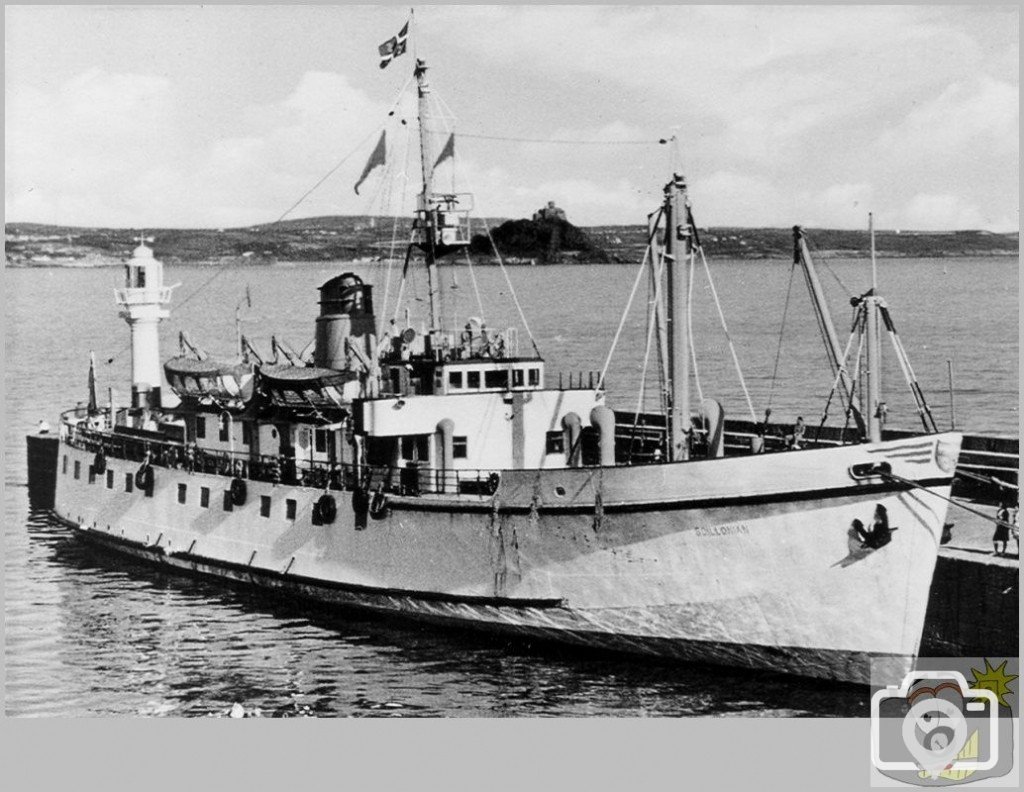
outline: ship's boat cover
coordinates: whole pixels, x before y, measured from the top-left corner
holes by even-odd
[[[246,363],[224,363],[209,359],[203,360],[185,356],[172,358],[165,363],[164,368],[168,383],[174,392],[184,400],[196,400],[203,403],[225,402],[238,404],[248,401],[252,395],[254,383],[254,365]]]
[[[325,368],[283,365],[259,367],[259,390],[268,401],[278,406],[330,408],[335,407],[346,407],[353,399],[358,397],[360,386],[358,375],[353,372]]]

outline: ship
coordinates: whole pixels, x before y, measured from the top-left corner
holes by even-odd
[[[173,299],[160,261],[143,239],[125,265],[125,283],[114,296],[131,334],[131,405],[81,406],[60,415],[52,513],[81,539],[172,571],[210,576],[340,608],[357,608],[403,619],[626,653],[864,684],[880,669],[894,680],[912,667],[918,649],[962,436],[934,430],[888,440],[879,372],[885,304],[875,287],[859,301],[864,364],[845,379],[846,359],[837,360],[837,385],[850,388],[864,378],[864,392],[847,393],[847,415],[859,416],[854,429],[826,442],[800,431],[779,451],[754,426],[749,443],[726,443],[721,405],[691,396],[691,275],[702,249],[685,176],[667,173],[661,205],[649,216],[646,256],[665,386],[660,410],[642,413],[613,405],[603,377],[555,382],[535,344],[522,343],[517,329],[493,330],[472,319],[455,328],[442,319],[439,266],[470,244],[471,194],[437,190],[434,180],[438,146],[427,63],[414,59],[423,179],[403,268],[425,271],[429,287],[429,325],[418,327],[375,311],[374,286],[345,271],[320,285],[312,353],[264,362],[239,339],[239,359],[218,361],[191,345],[161,365],[157,330]]]

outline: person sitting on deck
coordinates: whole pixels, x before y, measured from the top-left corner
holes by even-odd
[[[891,534],[892,530],[889,526],[887,510],[882,504],[877,504],[874,515],[872,528],[870,532],[866,531],[860,520],[856,519],[852,523],[854,529],[866,547],[877,549],[887,545],[891,540]]]
[[[994,554],[998,556],[1006,555],[1010,529],[1010,513],[1008,505],[1005,501],[1001,503],[996,515],[997,522],[995,531],[992,538],[994,549]],[[998,549],[1000,544],[1002,545],[1002,550]],[[1018,550],[1019,548],[1019,539],[1018,541]]]
[[[804,421],[802,417],[798,417],[794,426],[793,433],[787,437],[788,446],[790,450],[798,450],[803,447],[806,428]]]

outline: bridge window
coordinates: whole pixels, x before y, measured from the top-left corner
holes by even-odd
[[[467,388],[472,389],[479,389],[480,385],[480,371],[467,371]]]
[[[76,480],[80,478],[80,461],[75,459],[74,464],[74,468],[73,475]]]
[[[297,503],[295,499],[286,499],[286,519],[294,521],[296,517],[297,507]]]
[[[565,453],[564,433],[560,430],[546,432],[546,454]]]
[[[206,435],[206,420],[204,416],[196,416],[196,437],[199,439],[205,439]]]
[[[114,471],[109,469],[106,472],[106,487],[109,489],[113,489],[114,485]]]
[[[200,492],[200,506],[203,508],[209,508],[210,492],[209,487],[201,487]]]
[[[222,415],[219,420],[219,440],[222,442],[228,442],[229,440],[230,419]]]
[[[134,486],[133,473],[126,473],[125,478],[125,492],[130,494],[133,490]]]
[[[524,370],[518,368],[513,370],[512,375],[513,378],[512,383],[513,387],[522,387],[524,384]]]
[[[485,372],[485,387],[490,388],[507,388],[509,381],[509,371],[507,370],[494,370]]]
[[[327,447],[328,431],[321,429],[316,429],[314,432],[314,448],[317,453],[327,453]]]
[[[468,451],[467,436],[453,436],[452,441],[452,457],[458,459],[465,459],[468,455]]]
[[[271,513],[272,503],[271,496],[263,495],[261,497],[261,503],[260,512],[261,516],[269,518]]]
[[[528,383],[531,387],[540,385],[540,370],[537,368],[529,368],[528,371]]]
[[[177,499],[179,504],[185,504],[187,499],[187,484],[179,483],[177,491]]]
[[[463,371],[450,371],[448,374],[448,382],[450,388],[460,389],[463,388]]]

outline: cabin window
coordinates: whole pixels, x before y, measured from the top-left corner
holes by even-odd
[[[229,442],[230,419],[225,416],[221,416],[219,423],[219,440],[222,442]]]
[[[294,521],[296,517],[297,507],[297,503],[295,499],[286,499],[286,519]]]
[[[106,472],[106,487],[109,489],[113,489],[114,485],[114,471],[108,469]]]
[[[133,490],[134,486],[134,478],[132,473],[126,473],[125,478],[125,492],[130,494]]]
[[[233,502],[232,495],[230,490],[226,490],[223,494],[223,511],[228,512],[233,511]]]
[[[318,429],[314,431],[314,448],[317,453],[326,453],[328,444],[328,430]]]
[[[508,370],[494,370],[485,372],[485,388],[507,388],[509,383],[509,374]]]
[[[209,508],[210,495],[210,491],[208,487],[201,487],[200,492],[200,506],[203,508]]]
[[[564,453],[565,447],[563,431],[559,430],[546,432],[546,454]]]
[[[540,370],[537,368],[529,368],[528,371],[528,382],[529,386],[540,386]]]
[[[247,446],[252,444],[252,424],[246,421],[242,423],[242,444]]]
[[[68,459],[67,455],[63,455],[62,473],[66,475],[68,470]]]
[[[75,459],[74,466],[73,475],[76,480],[80,478],[80,461]]]
[[[465,374],[467,374],[467,388],[472,389],[479,389],[480,385],[480,371],[470,371]]]
[[[179,483],[177,490],[177,499],[179,504],[185,504],[187,500],[187,484]]]
[[[206,435],[206,420],[204,416],[196,416],[196,437],[199,439],[205,439]]]
[[[466,459],[468,455],[467,436],[453,436],[452,441],[452,456],[456,459]]]
[[[94,466],[90,465],[88,468],[88,480],[89,484],[94,484],[96,477],[96,472]]]
[[[271,496],[263,495],[261,497],[261,503],[260,512],[261,516],[269,518],[271,513],[272,503]]]
[[[448,374],[448,382],[450,388],[461,389],[463,386],[463,371],[450,371]]]
[[[512,383],[513,387],[522,387],[524,384],[524,369],[514,369],[512,373],[513,380]]]

